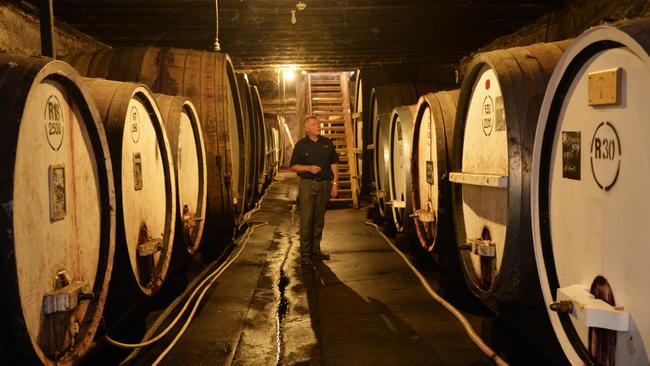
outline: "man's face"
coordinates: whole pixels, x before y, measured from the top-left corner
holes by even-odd
[[[319,135],[320,133],[320,126],[319,122],[315,119],[312,118],[307,121],[305,125],[305,129],[308,134],[315,135]]]

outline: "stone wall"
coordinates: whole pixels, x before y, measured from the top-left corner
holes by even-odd
[[[465,74],[466,68],[475,54],[488,51],[528,45],[536,43],[557,41],[576,37],[589,28],[595,26],[643,16],[650,16],[650,0],[578,0],[568,5],[563,9],[549,14],[511,34],[500,37],[460,60],[458,67],[461,78]]]
[[[2,2],[0,5],[0,52],[26,56],[41,55],[40,33],[38,11],[27,5],[15,4],[8,2]],[[55,38],[56,49],[57,55],[63,55],[91,51],[99,49],[106,49],[110,47],[60,22],[55,22],[56,31]]]

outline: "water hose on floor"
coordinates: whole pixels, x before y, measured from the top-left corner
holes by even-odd
[[[502,366],[508,366],[509,364],[504,360],[484,342],[472,327],[467,319],[463,316],[461,312],[448,302],[432,289],[425,277],[417,270],[409,260],[392,242],[387,236],[383,234],[377,225],[370,221],[365,221],[365,224],[369,226],[373,226],[377,231],[393,249],[399,255],[420,281],[423,286],[432,298],[435,300],[453,315],[461,324],[472,342],[488,357],[497,365]]]
[[[249,228],[236,245],[239,249],[233,256],[232,252],[230,258],[215,269],[213,269],[221,260],[227,252],[225,252],[207,268],[202,271],[186,289],[183,293],[176,298],[165,310],[148,330],[144,337],[142,342],[136,343],[125,343],[114,340],[107,335],[105,337],[107,343],[120,348],[135,349],[119,365],[126,365],[136,357],[140,349],[150,345],[160,340],[172,330],[187,310],[190,304],[201,288],[207,284],[199,296],[191,313],[183,327],[176,336],[168,348],[160,355],[158,359],[154,364],[157,364],[168,353],[188,327],[204,295],[216,280],[237,258],[246,245],[255,228],[268,224],[268,222],[261,222]],[[150,338],[186,297],[187,299],[182,308],[171,323],[157,336]],[[250,221],[251,216],[261,209],[261,203],[265,197],[268,189],[256,204],[255,208],[245,214],[242,223],[238,226],[238,230]],[[196,283],[202,279],[203,279],[197,286]],[[189,297],[186,296],[194,289]]]

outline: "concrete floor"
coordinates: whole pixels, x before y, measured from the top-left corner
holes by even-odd
[[[253,221],[268,221],[268,225],[256,229],[242,254],[209,291],[195,319],[177,345],[163,361],[162,365],[277,365],[487,365],[492,364],[468,338],[456,320],[430,297],[401,259],[372,227],[364,225],[366,210],[344,209],[328,210],[322,248],[332,256],[331,260],[304,267],[299,264],[298,216],[292,212],[297,192],[297,180],[293,174],[282,173],[268,191],[260,210],[252,217]],[[140,354],[137,364],[149,365],[168,342],[164,341]]]

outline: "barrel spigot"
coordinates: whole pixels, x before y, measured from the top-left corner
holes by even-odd
[[[556,312],[560,314],[567,314],[572,312],[573,310],[573,302],[568,300],[563,300],[565,301],[557,301],[550,304],[549,307],[551,310]]]

